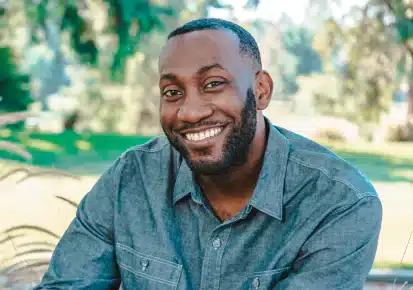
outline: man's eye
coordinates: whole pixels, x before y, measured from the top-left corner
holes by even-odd
[[[204,87],[207,88],[211,88],[216,87],[225,83],[221,81],[213,81],[209,83]]]
[[[164,96],[169,97],[174,97],[182,95],[182,93],[178,90],[169,90],[165,92],[164,91]]]

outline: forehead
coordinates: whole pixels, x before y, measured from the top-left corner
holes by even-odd
[[[203,30],[199,31],[195,31],[176,36],[168,40],[163,50],[159,59],[159,70],[161,74],[167,73],[171,73],[179,75],[187,75],[194,74],[199,68],[213,64],[218,63],[230,72],[236,72],[241,70],[245,65],[245,60],[239,52],[239,40],[237,36],[230,31],[224,30]]]

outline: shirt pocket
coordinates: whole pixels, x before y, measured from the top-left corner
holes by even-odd
[[[281,279],[285,278],[287,274],[290,267],[285,267],[277,269],[253,273],[247,277],[243,285],[242,289],[259,290],[266,289],[274,289],[276,285]]]
[[[137,250],[122,244],[118,243],[116,244],[117,252],[117,261],[120,269],[123,287],[125,290],[132,289],[146,289],[150,290],[165,289],[176,289],[182,270],[182,265],[177,264],[167,260],[144,253],[136,251]]]

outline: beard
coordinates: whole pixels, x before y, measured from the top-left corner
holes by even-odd
[[[257,125],[256,106],[255,96],[251,87],[247,91],[247,95],[245,103],[241,113],[241,120],[235,124],[225,139],[221,155],[216,161],[205,160],[201,161],[192,159],[191,154],[184,143],[179,136],[179,134],[165,128],[162,126],[165,133],[170,143],[182,156],[186,161],[190,169],[197,175],[218,175],[227,173],[236,167],[244,165],[248,160],[248,155],[256,130]],[[204,122],[198,122],[200,123],[188,125],[188,127],[194,128],[203,125],[220,125],[216,123]],[[208,156],[211,154],[210,150],[205,150],[197,153],[201,155]]]

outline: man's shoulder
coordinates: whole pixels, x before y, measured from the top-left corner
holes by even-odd
[[[346,191],[357,199],[359,199],[365,196],[378,196],[373,186],[366,176],[356,167],[340,157],[335,153],[317,142],[310,140],[300,135],[284,129],[280,129],[281,133],[290,141],[290,148],[289,161],[288,165],[290,174],[294,175],[287,178],[294,182],[304,182],[311,179],[315,182],[323,183],[332,190],[342,190]]]
[[[142,144],[136,145],[130,148],[123,153],[123,155],[127,155],[131,153],[134,154],[138,154],[143,155],[147,153],[160,153],[162,150],[169,149],[170,144],[166,136],[158,136],[153,138]]]
[[[168,140],[165,136],[159,136],[153,138],[142,144],[136,145],[130,148],[123,152],[119,158],[118,162],[122,169],[118,171],[126,173],[125,171],[130,172],[130,174],[136,176],[136,172],[138,169],[141,174],[145,174],[149,169],[153,175],[153,168],[159,168],[160,165],[167,163],[170,159],[172,154],[177,154],[172,148]]]

